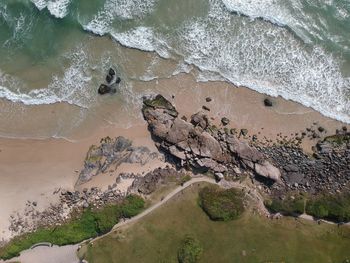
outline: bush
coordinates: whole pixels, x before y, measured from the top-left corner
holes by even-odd
[[[123,217],[128,218],[132,217],[140,213],[144,207],[145,203],[145,202],[142,197],[135,195],[130,195],[128,196],[127,196],[121,207],[121,212]]]
[[[290,196],[282,200],[277,198],[275,198],[271,200],[265,201],[265,205],[271,212],[276,213],[278,212],[287,215],[303,214],[304,212],[305,201],[305,197],[301,196],[294,197]]]
[[[32,245],[43,242],[49,242],[59,246],[78,243],[86,239],[106,233],[111,230],[114,225],[117,224],[121,216],[127,217],[131,217],[141,212],[144,207],[144,200],[140,197],[135,195],[131,195],[126,197],[124,201],[120,204],[104,206],[104,208],[94,211],[90,209],[86,209],[79,215],[63,225],[50,228],[43,228],[31,233],[25,234],[15,238],[5,246],[0,249],[0,259],[9,259],[19,255],[20,252],[31,247]]]
[[[194,263],[198,261],[203,251],[203,250],[198,240],[192,237],[188,236],[182,241],[182,243],[178,250],[178,262],[181,263]]]
[[[216,186],[209,186],[202,189],[199,193],[199,203],[202,208],[212,220],[227,221],[231,220],[236,219],[244,212],[243,200],[243,196],[242,192],[233,188],[225,190],[223,190]]]
[[[348,192],[347,194],[329,195],[323,195],[314,197],[309,200],[306,207],[306,212],[311,215],[317,218],[330,220],[338,222],[346,222],[350,221],[350,195]]]

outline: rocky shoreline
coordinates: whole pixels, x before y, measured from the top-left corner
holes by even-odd
[[[350,135],[345,128],[339,130],[336,135],[327,137],[317,143],[312,155],[305,153],[300,146],[303,139],[308,138],[314,140],[318,139],[318,134],[323,132],[321,128],[315,129],[308,129],[289,140],[284,139],[281,134],[281,140],[276,142],[259,140],[256,135],[248,136],[248,130],[240,127],[230,127],[230,120],[226,118],[221,118],[221,123],[218,127],[212,124],[207,109],[194,114],[188,119],[184,116],[180,116],[175,107],[160,94],[152,98],[144,98],[142,112],[154,142],[161,153],[151,151],[146,147],[134,147],[131,141],[123,137],[118,137],[114,139],[107,137],[102,139],[99,146],[91,146],[86,156],[83,167],[79,175],[76,186],[80,186],[89,181],[95,176],[108,174],[114,171],[123,163],[134,163],[142,165],[151,160],[165,158],[171,166],[164,169],[157,169],[146,174],[128,173],[120,173],[114,184],[110,185],[106,191],[94,187],[77,191],[69,191],[62,189],[57,189],[54,194],[59,195],[60,204],[52,205],[47,210],[39,212],[36,208],[36,202],[28,201],[24,215],[16,214],[12,215],[10,219],[11,223],[10,230],[16,235],[34,231],[41,227],[59,225],[68,221],[74,214],[74,210],[78,213],[89,207],[98,209],[108,204],[121,202],[128,193],[136,193],[146,196],[155,191],[160,184],[167,183],[170,177],[181,183],[188,180],[188,171],[194,174],[203,174],[214,177],[218,181],[222,180],[233,181],[249,178],[255,185],[267,195],[282,198],[289,193],[302,192],[313,194],[326,193],[341,193],[349,190],[350,176]],[[134,180],[126,192],[122,192],[118,189],[118,185],[122,179]]]
[[[242,128],[239,133],[235,128],[228,129],[229,120],[225,118],[221,119],[222,124],[219,128],[210,123],[210,119],[204,111],[192,115],[189,121],[186,117],[180,117],[174,106],[159,94],[154,98],[144,100],[143,114],[158,148],[169,156],[178,167],[184,167],[197,172],[214,174],[217,180],[226,179],[237,179],[246,174],[258,181],[263,181],[272,193],[282,195],[289,191],[302,191],[314,194],[323,192],[338,193],[349,189],[350,177],[350,135],[345,127],[335,135],[327,137],[317,143],[312,156],[306,154],[300,146],[300,142],[306,137],[315,138],[316,131],[308,128],[305,132],[289,141],[281,140],[278,144],[268,145],[264,142],[260,141],[253,135],[249,141],[246,137],[248,131]],[[318,128],[319,132],[322,132],[322,128]]]

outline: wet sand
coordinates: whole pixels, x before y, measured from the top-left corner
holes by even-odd
[[[182,74],[168,79],[164,79],[147,82],[137,82],[132,89],[138,103],[130,106],[130,112],[125,110],[117,111],[121,108],[109,103],[95,115],[96,120],[92,120],[89,125],[82,127],[80,132],[76,132],[72,135],[74,142],[61,139],[36,140],[28,139],[0,139],[0,198],[1,202],[0,213],[0,241],[8,239],[11,235],[8,229],[10,215],[16,211],[22,212],[27,201],[37,201],[39,209],[45,209],[49,204],[58,201],[58,195],[53,194],[58,188],[73,189],[87,151],[92,144],[98,144],[101,138],[107,136],[113,137],[124,136],[134,141],[134,145],[141,145],[149,147],[152,151],[156,150],[140,111],[142,103],[140,99],[142,95],[161,93],[174,103],[181,115],[189,117],[205,105],[210,108],[209,116],[213,118],[213,122],[219,124],[221,118],[225,116],[231,120],[228,128],[247,128],[251,135],[256,134],[261,138],[265,137],[275,139],[278,133],[288,136],[295,133],[299,133],[316,122],[327,130],[329,134],[333,134],[337,128],[341,128],[344,124],[326,117],[311,109],[296,103],[277,98],[272,98],[275,104],[273,107],[265,107],[263,103],[265,96],[245,88],[235,88],[232,84],[221,82],[215,82],[197,83],[191,74]],[[95,186],[105,189],[114,181],[117,174],[123,171],[141,173],[165,164],[159,163],[152,163],[144,167],[130,166],[126,165],[122,166],[111,176],[107,174],[98,176],[79,188]],[[105,116],[101,112],[114,116],[114,118],[119,119],[118,123],[110,123],[103,121],[97,117]],[[306,141],[303,146],[309,151],[314,142]],[[124,190],[131,182],[122,182],[121,186]],[[212,102],[206,102],[205,97],[211,97]]]

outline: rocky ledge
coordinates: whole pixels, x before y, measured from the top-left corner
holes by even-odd
[[[176,159],[177,163],[182,167],[186,167],[202,173],[208,172],[212,172],[219,181],[226,176],[240,175],[241,170],[250,170],[255,176],[260,177],[279,184],[283,184],[280,171],[274,164],[254,147],[249,146],[247,142],[241,141],[234,135],[224,130],[219,130],[211,124],[207,115],[201,112],[192,115],[190,122],[184,118],[180,118],[178,113],[174,106],[161,95],[157,95],[154,99],[145,99],[142,111],[145,119],[148,123],[150,131],[157,142],[157,147]]]
[[[175,107],[160,94],[153,98],[144,100],[143,115],[149,126],[150,131],[159,149],[164,152],[180,167],[184,167],[202,173],[209,172],[214,174],[217,180],[235,178],[240,178],[243,174],[247,174],[256,179],[265,183],[269,188],[268,192],[280,195],[290,191],[302,191],[316,194],[321,192],[338,193],[348,189],[350,181],[350,133],[344,128],[336,134],[319,141],[314,149],[314,155],[307,154],[299,147],[300,143],[296,144],[287,144],[279,143],[267,146],[254,138],[249,143],[237,136],[235,129],[229,129],[225,127],[219,129],[210,123],[209,117],[203,112],[199,112],[191,116],[189,121],[184,117],[180,117]],[[223,126],[229,125],[226,120]]]
[[[99,146],[93,145],[90,148],[86,156],[84,163],[84,167],[80,173],[76,185],[80,185],[87,182],[93,177],[99,174],[104,173],[108,171],[112,171],[117,168],[120,164],[125,163],[137,163],[143,165],[149,161],[158,157],[158,154],[150,151],[147,147],[140,146],[138,147],[132,146],[132,141],[121,136],[114,139],[107,137],[102,139]]]

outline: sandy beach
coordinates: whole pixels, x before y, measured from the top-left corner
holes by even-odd
[[[89,130],[84,129],[82,137],[74,133],[75,142],[59,139],[36,140],[0,138],[0,198],[1,202],[0,213],[0,240],[6,240],[12,236],[8,229],[10,216],[14,213],[23,213],[27,201],[36,202],[38,210],[42,210],[58,200],[58,195],[53,193],[59,189],[73,190],[79,173],[83,166],[83,162],[90,145],[99,143],[100,139],[106,136],[114,137],[121,136],[131,139],[136,146],[146,146],[153,151],[157,151],[140,113],[140,117],[126,129],[117,125],[98,127],[91,125]],[[134,86],[135,92],[150,91],[145,93],[161,93],[175,105],[182,115],[189,117],[206,105],[210,110],[207,114],[212,118],[214,123],[219,124],[222,117],[228,117],[231,121],[229,127],[240,129],[248,129],[250,135],[256,134],[260,138],[275,139],[279,133],[288,136],[300,133],[308,127],[316,127],[321,126],[328,131],[323,136],[334,134],[335,130],[341,128],[344,124],[323,116],[319,113],[296,103],[278,98],[271,98],[274,103],[274,107],[265,107],[263,101],[266,96],[245,88],[236,88],[230,84],[221,82],[215,82],[197,83],[191,74],[182,74],[172,78],[152,81]],[[113,182],[118,174],[125,171],[141,174],[165,164],[157,161],[142,166],[124,164],[117,169],[112,176],[105,174],[96,177],[78,189],[95,186],[105,189]],[[311,151],[311,147],[316,141],[305,140],[303,146],[307,151]],[[122,182],[119,187],[124,191],[132,182]],[[207,97],[211,98],[212,102],[206,102]],[[127,115],[121,117],[127,119]]]

